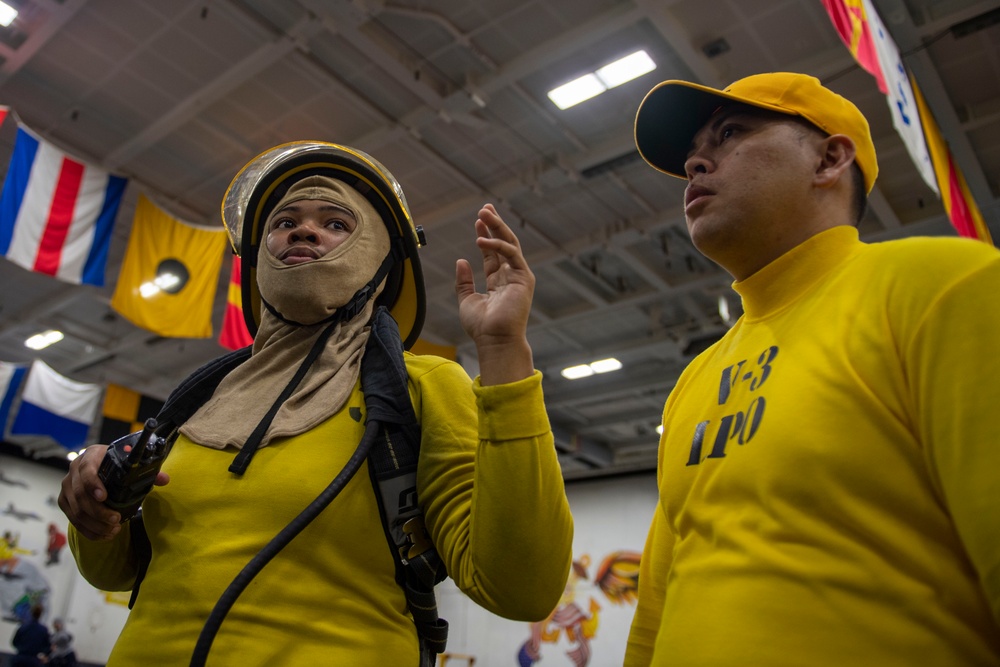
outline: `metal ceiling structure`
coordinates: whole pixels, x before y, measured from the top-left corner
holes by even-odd
[[[187,373],[225,351],[213,340],[160,338],[127,322],[108,305],[140,192],[181,220],[220,226],[219,203],[232,176],[247,160],[272,145],[295,139],[321,139],[355,146],[377,157],[398,177],[429,244],[421,250],[429,302],[424,339],[455,347],[471,371],[475,353],[460,327],[452,288],[456,258],[476,259],[473,224],[479,206],[492,201],[517,231],[538,281],[529,334],[567,479],[655,468],[660,411],[684,364],[729,327],[720,303],[738,317],[739,303],[727,274],[697,253],[687,238],[682,211],[683,182],[661,175],[638,159],[631,127],[641,98],[656,82],[677,77],[719,87],[749,74],[786,69],[813,74],[860,106],[870,120],[882,170],[860,231],[865,241],[953,233],[938,197],[924,184],[894,129],[885,98],[844,47],[818,0],[9,0],[21,13],[10,28],[0,28],[0,104],[9,105],[25,125],[62,149],[131,179],[113,236],[105,288],[69,285],[0,260],[0,360],[21,363],[37,357],[75,381],[119,384],[162,400]],[[1000,239],[1000,31],[995,0],[874,0],[922,90],[995,237]],[[550,102],[546,91],[641,47],[657,64],[655,71],[562,112]],[[574,381],[560,377],[561,368],[609,356],[621,360],[623,370]],[[25,338],[49,327],[64,331],[65,340],[39,353],[24,347]],[[230,259],[226,258],[216,298],[214,330],[221,328]],[[0,164],[6,165],[14,143],[14,122],[0,127]]]

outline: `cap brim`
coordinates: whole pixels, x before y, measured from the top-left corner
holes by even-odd
[[[670,175],[683,179],[687,178],[684,167],[695,135],[721,106],[728,102],[739,102],[756,106],[760,105],[709,87],[678,80],[668,80],[657,85],[645,96],[637,112],[634,132],[637,149],[645,161],[655,168]]]

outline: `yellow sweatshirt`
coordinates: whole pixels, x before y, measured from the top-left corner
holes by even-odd
[[[460,366],[438,357],[406,355],[411,397],[423,430],[417,487],[428,530],[453,580],[472,599],[494,613],[520,620],[544,618],[559,599],[571,560],[572,524],[549,424],[543,405],[540,374],[513,384],[485,388],[471,381]],[[275,442],[259,451],[242,479],[227,471],[236,451],[203,448],[182,437],[177,441],[162,470],[170,474],[170,484],[154,489],[144,502],[143,512],[154,555],[138,598],[107,665],[187,665],[198,635],[215,602],[243,566],[330,483],[354,451],[364,431],[364,401],[358,386],[342,411],[307,434]],[[213,645],[207,665],[349,665],[356,667],[418,664],[417,638],[384,536],[368,471],[365,465],[326,510],[266,566],[232,607]],[[129,590],[135,575],[126,529],[112,543],[90,542],[71,529],[70,544],[83,576],[103,590]]]
[[[734,287],[744,299],[745,314],[722,340],[691,362],[666,402],[658,472],[660,500],[642,559],[638,603],[626,658],[627,667],[650,665],[800,667],[1000,666],[1000,390],[1000,353],[1000,252],[970,240],[917,238],[872,245],[861,244],[853,227],[839,227],[817,235]]]

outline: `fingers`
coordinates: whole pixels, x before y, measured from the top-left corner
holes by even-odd
[[[456,273],[455,290],[459,305],[469,296],[475,293],[475,288],[473,272],[470,263],[464,259],[459,259],[456,263]]]
[[[98,476],[98,470],[107,447],[103,445],[94,445],[87,448],[83,454],[71,463],[69,472],[63,480],[58,503],[60,508],[83,536],[91,540],[109,540],[120,531],[121,516],[119,512],[107,507],[103,503],[107,496],[106,491]]]
[[[518,238],[507,224],[501,218],[492,204],[486,204],[479,212],[479,217],[476,222],[477,238],[477,243],[484,255],[484,259],[488,264],[491,259],[499,262],[499,257],[489,255],[490,252],[502,256],[512,268],[522,270],[528,267],[523,255]],[[490,267],[486,266],[488,273]]]

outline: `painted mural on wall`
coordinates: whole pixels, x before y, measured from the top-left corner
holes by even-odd
[[[562,598],[551,614],[543,621],[529,624],[530,637],[520,646],[517,657],[518,667],[531,667],[542,658],[544,644],[559,645],[570,662],[548,664],[570,664],[576,667],[588,667],[592,656],[590,642],[597,636],[602,608],[600,597],[616,605],[634,605],[636,601],[640,552],[621,550],[609,554],[596,569],[592,580],[588,571],[591,561],[588,553],[574,560]]]
[[[4,621],[19,623],[29,618],[31,606],[38,604],[45,610],[51,609],[52,586],[46,569],[58,563],[60,554],[66,543],[65,533],[53,523],[47,524],[38,512],[20,505],[11,499],[15,490],[27,490],[29,486],[27,482],[17,477],[3,474],[0,478],[0,486],[5,487],[3,495],[9,498],[0,512],[0,616]],[[44,549],[39,549],[36,545],[46,545]]]
[[[53,618],[63,618],[66,628],[74,637],[79,660],[99,664],[104,663],[128,615],[128,593],[105,593],[89,585],[79,573],[67,542],[68,521],[56,502],[64,474],[62,470],[38,464],[29,460],[0,454],[0,651],[10,651],[9,639],[33,604],[41,604],[43,611],[42,622],[49,626]]]

